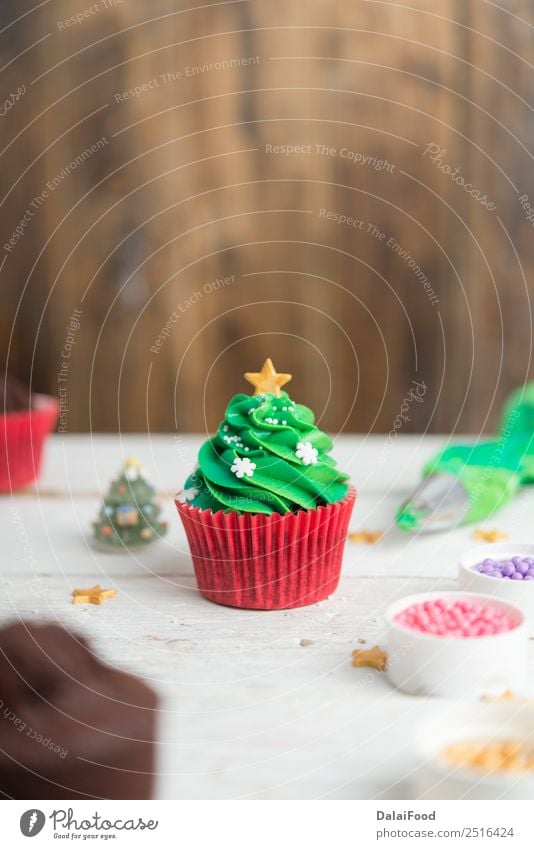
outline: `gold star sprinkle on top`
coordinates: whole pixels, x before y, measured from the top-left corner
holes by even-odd
[[[473,539],[484,542],[491,543],[497,542],[501,540],[505,540],[509,539],[509,534],[497,531],[498,530],[490,530],[476,529],[473,534]]]
[[[259,373],[244,373],[245,379],[255,387],[254,395],[269,393],[273,394],[279,398],[281,394],[281,387],[291,380],[292,374],[277,373],[271,359],[267,358],[264,363],[262,369]]]
[[[379,531],[372,531],[365,530],[357,532],[349,532],[348,539],[351,543],[362,544],[374,544],[383,536],[383,532]]]
[[[81,604],[88,603],[100,605],[105,600],[116,596],[117,594],[116,590],[112,589],[102,589],[99,585],[95,585],[94,587],[86,589],[75,589],[72,594],[73,598],[71,603],[76,604]]]
[[[369,667],[374,668],[380,671],[385,671],[387,667],[387,663],[388,657],[386,652],[376,645],[372,649],[367,649],[354,650],[352,653],[352,665],[355,667]]]

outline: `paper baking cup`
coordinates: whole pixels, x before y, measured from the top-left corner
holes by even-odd
[[[12,412],[0,416],[0,492],[9,492],[32,482],[37,478],[40,470],[44,441],[55,425],[58,412],[58,403],[55,398],[43,395],[33,395],[31,410]]]
[[[334,592],[339,580],[343,552],[349,522],[357,492],[352,488],[344,499],[334,504],[282,515],[244,514],[206,511],[176,501],[178,512],[184,525],[190,547],[199,590],[207,598],[222,605],[250,609],[285,609],[309,605],[324,599]]]
[[[530,637],[534,638],[534,581],[518,581],[489,577],[482,573],[474,572],[473,567],[487,558],[491,558],[501,561],[510,559],[515,556],[524,557],[534,557],[534,542],[505,542],[491,544],[484,546],[472,547],[461,555],[459,563],[459,589],[478,592],[493,596],[514,605],[522,610],[526,618]]]
[[[387,641],[388,653],[388,677],[394,686],[412,695],[429,695],[457,698],[477,698],[484,695],[499,695],[509,688],[513,690],[524,683],[527,673],[528,633],[523,613],[519,608],[492,596],[472,593],[447,591],[423,593],[406,597],[390,605],[386,612],[388,627]],[[412,604],[439,599],[450,602],[461,600],[477,602],[481,605],[491,604],[499,608],[512,619],[514,627],[507,632],[477,637],[460,637],[438,636],[409,629],[395,620],[396,615]]]

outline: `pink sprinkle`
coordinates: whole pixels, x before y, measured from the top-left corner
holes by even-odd
[[[515,627],[511,619],[502,609],[492,604],[482,605],[472,601],[436,599],[412,604],[394,617],[396,622],[409,629],[438,636],[461,637],[466,638],[491,635],[507,632]]]

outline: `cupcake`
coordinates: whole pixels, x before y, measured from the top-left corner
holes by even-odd
[[[259,373],[246,373],[245,377],[255,388],[255,395],[238,394],[232,398],[215,436],[205,441],[199,452],[197,469],[189,477],[176,499],[177,508],[187,534],[200,593],[214,602],[239,608],[268,609],[294,608],[318,602],[332,594],[337,587],[348,526],[356,492],[328,453],[332,447],[332,440],[316,427],[313,412],[303,405],[296,404],[282,388],[292,377],[287,374],[278,374],[269,358]]]
[[[38,625],[21,621],[0,629],[0,799],[149,799],[153,793],[155,766],[155,744],[158,701],[156,694],[140,679],[100,661],[82,637],[54,624]]]
[[[37,478],[40,470],[43,445],[46,437],[53,428],[57,419],[58,405],[56,399],[45,395],[33,394],[20,382],[4,375],[0,377],[0,492],[8,492],[32,482]]]

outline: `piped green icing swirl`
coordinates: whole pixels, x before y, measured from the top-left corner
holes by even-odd
[[[179,499],[202,509],[233,511],[241,513],[283,514],[301,509],[311,509],[343,499],[348,491],[348,476],[337,469],[335,462],[328,454],[332,447],[332,440],[316,426],[312,410],[302,405],[293,403],[288,394],[282,391],[279,397],[269,393],[253,396],[238,394],[232,398],[215,436],[205,442],[198,453],[198,467],[186,482]]]

